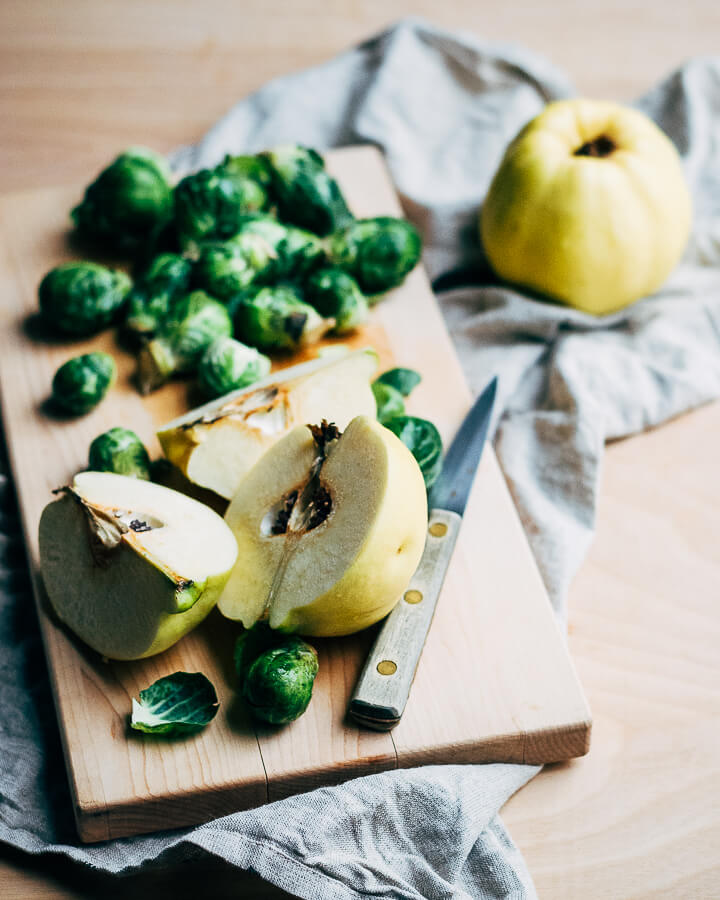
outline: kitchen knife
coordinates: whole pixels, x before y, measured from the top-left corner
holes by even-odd
[[[363,669],[350,702],[349,713],[359,723],[374,730],[389,731],[398,723],[404,710],[437,602],[452,555],[489,428],[498,380],[494,377],[477,399],[461,425],[446,455],[440,476],[428,496],[429,516],[426,544],[419,564],[403,596],[383,623]]]

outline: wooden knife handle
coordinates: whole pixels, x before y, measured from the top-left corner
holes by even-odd
[[[419,565],[401,599],[384,622],[368,657],[350,702],[349,713],[359,723],[374,730],[389,731],[398,723],[406,705],[411,686],[458,535],[462,519],[457,513],[433,508],[430,513],[425,547]]]

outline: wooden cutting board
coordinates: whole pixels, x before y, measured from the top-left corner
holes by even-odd
[[[202,626],[161,656],[133,663],[104,662],[65,631],[49,610],[38,568],[37,521],[52,492],[87,465],[88,444],[99,433],[117,424],[132,427],[158,456],[155,428],[189,408],[188,383],[174,383],[143,399],[132,387],[133,360],[117,346],[112,332],[85,341],[63,342],[43,334],[36,318],[38,281],[50,267],[74,255],[68,245],[68,211],[81,195],[81,186],[10,195],[0,199],[0,379],[3,421],[21,511],[40,624],[46,649],[80,838],[93,841],[194,824],[306,790],[389,769],[434,763],[551,762],[582,755],[588,751],[591,722],[589,710],[498,464],[490,448],[485,451],[453,559],[403,719],[392,733],[365,732],[346,720],[346,705],[375,631],[344,638],[314,641],[320,654],[320,670],[310,708],[297,722],[283,728],[261,727],[250,720],[235,692],[231,658],[238,627],[214,611]],[[419,266],[400,288],[374,308],[370,324],[351,342],[358,346],[372,344],[380,352],[382,369],[397,364],[418,368],[424,379],[407,404],[410,412],[433,419],[447,444],[472,401],[424,271]],[[171,741],[130,732],[127,722],[132,697],[155,679],[178,670],[205,672],[216,687],[221,706],[215,721],[198,736]],[[92,349],[113,351],[121,369],[118,384],[93,413],[72,421],[55,420],[44,411],[53,373],[69,357]],[[327,161],[358,217],[401,212],[380,153],[371,148],[351,148],[330,153]],[[278,368],[299,361],[295,356],[278,362]]]

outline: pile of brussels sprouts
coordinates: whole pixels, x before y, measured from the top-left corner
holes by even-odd
[[[86,190],[82,202],[71,212],[78,239],[86,247],[125,258],[132,263],[133,277],[91,261],[74,261],[56,267],[43,278],[38,294],[42,319],[54,332],[71,337],[89,336],[117,324],[137,354],[137,384],[145,394],[175,375],[193,373],[208,400],[249,384],[270,372],[268,352],[297,350],[329,334],[343,335],[365,323],[370,306],[386,292],[400,284],[420,259],[421,239],[412,223],[389,216],[355,220],[336,181],[327,173],[322,157],[313,150],[291,144],[255,155],[227,156],[219,165],[187,175],[174,186],[166,160],[148,149],[133,147],[116,158]],[[69,414],[82,414],[103,398],[115,375],[99,378],[97,370],[109,364],[97,354],[86,354],[63,366],[52,387],[56,407]]]
[[[165,159],[147,149],[130,148],[99,174],[71,215],[81,242],[103,254],[119,255],[132,263],[133,277],[91,261],[74,261],[56,267],[43,278],[39,288],[40,313],[46,325],[57,334],[73,338],[89,336],[116,325],[137,356],[137,384],[143,394],[153,390],[175,375],[193,374],[202,392],[209,400],[262,379],[271,369],[268,352],[291,351],[315,342],[328,333],[346,335],[366,322],[371,304],[403,281],[419,260],[422,244],[417,230],[406,220],[389,217],[355,220],[339,188],[315,150],[288,145],[253,156],[227,156],[218,166],[186,176],[175,187]],[[254,717],[272,724],[286,724],[302,714],[310,701],[318,666],[316,650],[298,638],[276,634],[262,624],[238,637],[235,654],[238,688]],[[442,450],[439,434],[431,423],[405,414],[404,399],[421,380],[413,370],[394,368],[373,383],[379,421],[394,431],[415,454],[428,487],[438,475]],[[64,414],[83,415],[101,401],[116,379],[117,367],[109,353],[93,352],[71,358],[56,371],[52,387],[54,405]],[[204,706],[190,722],[186,714],[149,726],[134,710],[132,728],[167,733],[202,727],[215,716],[218,698],[205,676],[175,673],[142,692],[139,710],[172,692],[180,698],[189,690],[202,694]],[[95,438],[89,449],[88,468],[148,479],[156,474],[140,437],[125,427],[114,427]]]

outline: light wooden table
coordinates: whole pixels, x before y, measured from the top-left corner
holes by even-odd
[[[648,434],[609,446],[605,461],[596,540],[570,596],[570,646],[595,714],[594,742],[588,758],[547,769],[508,803],[502,815],[525,856],[541,897],[554,900],[644,898],[708,900],[720,896],[720,664],[717,605],[720,576],[720,404],[693,412]],[[583,93],[623,100],[637,96],[688,56],[718,52],[720,6],[713,0],[660,3],[655,0],[608,0],[600,5],[581,0],[517,0],[512,4],[425,0],[410,5],[392,0],[307,0],[303,4],[268,0],[207,0],[193,4],[167,0],[0,0],[0,192],[87,179],[123,146],[143,142],[163,151],[196,138],[236,100],[270,77],[321,61],[410,11],[448,27],[463,28],[485,38],[525,44],[567,70]],[[34,860],[0,847],[0,893],[4,898],[195,897],[211,885],[213,898],[287,896],[214,860],[185,864],[169,872],[140,874],[120,881],[86,873],[63,860]]]

